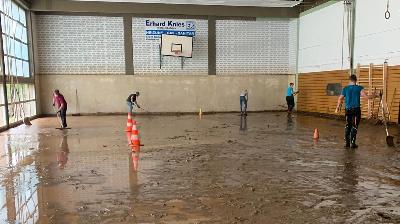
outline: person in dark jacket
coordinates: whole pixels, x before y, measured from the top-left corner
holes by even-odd
[[[135,92],[137,93],[133,93],[129,95],[126,101],[127,101],[128,111],[128,113],[132,113],[134,105],[136,105],[139,109],[140,107],[140,106],[137,101],[137,99],[139,96],[140,95],[139,92]]]

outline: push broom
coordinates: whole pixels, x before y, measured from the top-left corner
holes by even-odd
[[[382,96],[382,92],[379,94],[381,95],[381,99],[380,104],[382,108],[382,112],[384,127],[385,125],[386,135],[386,142],[388,146],[393,147],[394,147],[394,137],[389,134],[386,118],[385,108],[384,105]]]
[[[78,106],[79,106],[78,101],[78,93],[76,88],[75,95],[75,113],[72,114],[72,116],[79,116],[82,114],[80,114]]]

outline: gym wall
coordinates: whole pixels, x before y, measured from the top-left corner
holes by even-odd
[[[337,2],[333,4],[329,2],[317,8],[307,11],[300,15],[299,22],[299,44],[298,67],[299,71],[298,82],[298,88],[300,92],[297,98],[297,110],[305,112],[311,112],[329,114],[334,114],[337,102],[337,96],[328,96],[326,93],[326,88],[329,83],[338,83],[344,87],[348,82],[348,70],[344,70],[349,67],[347,44],[343,35],[347,35],[347,31],[343,29],[343,16],[338,16],[343,14],[343,2]]]
[[[288,73],[291,74],[296,74],[297,72],[297,66],[298,60],[297,62],[298,54],[298,34],[299,30],[298,27],[299,19],[295,18],[297,19],[290,19],[289,24],[289,64]]]
[[[249,90],[249,111],[280,110],[285,103],[285,93],[288,82],[292,80],[296,62],[297,32],[297,21],[289,18],[251,19],[216,19],[214,49],[209,46],[209,20],[195,17],[190,19],[196,21],[197,29],[194,45],[193,58],[186,59],[182,70],[180,58],[164,57],[163,68],[159,68],[158,40],[146,40],[144,25],[147,16],[132,17],[131,49],[133,60],[127,61],[125,15],[100,15],[73,13],[39,13],[34,16],[35,56],[36,70],[40,83],[42,114],[52,114],[51,95],[54,89],[60,89],[69,102],[69,113],[121,113],[126,111],[126,98],[133,90],[142,92],[139,103],[150,112],[197,112],[201,108],[206,112],[239,111],[238,97],[241,91],[246,88]],[[216,54],[215,61],[216,75],[210,75],[209,60],[210,50]],[[132,63],[133,73],[128,75],[126,65]]]
[[[134,73],[136,75],[175,75],[179,74],[186,75],[208,75],[208,20],[202,19],[189,19],[196,22],[196,35],[194,39],[193,50],[193,58],[184,59],[184,69],[181,69],[181,59],[174,57],[163,57],[163,65],[161,70],[159,66],[160,61],[159,54],[159,40],[146,40],[145,33],[145,27],[144,25],[147,18],[133,18],[132,26],[133,44],[133,51]],[[167,19],[166,17],[161,19]]]
[[[388,70],[388,76],[387,97],[387,102],[390,113],[390,121],[396,123],[400,123],[400,66],[398,65],[396,66],[390,66]]]
[[[299,74],[298,87],[301,93],[298,95],[297,108],[298,110],[304,112],[308,112],[328,114],[335,114],[336,105],[337,105],[338,96],[328,96],[326,92],[326,88],[329,83],[338,83],[342,86],[347,85],[348,81],[348,72],[343,70],[336,70],[334,71],[327,71],[319,72],[305,73]],[[343,109],[342,112],[343,115]]]
[[[400,1],[389,1],[389,11],[391,15],[389,19],[385,19],[385,14],[387,5],[387,1],[362,0],[364,1],[357,1],[356,8],[355,42],[355,66],[358,62],[363,65],[368,65],[369,63],[382,64],[387,58],[389,65],[400,65],[400,43],[399,39],[400,35]]]
[[[326,90],[328,84],[337,83],[343,87],[348,84],[348,71],[344,70],[338,70],[334,71],[327,71],[299,74],[299,88],[301,92],[298,96],[298,102],[297,107],[299,111],[335,115],[335,111],[337,103],[338,96],[331,96],[327,95]],[[394,123],[398,123],[400,98],[400,66],[389,66],[388,70],[387,91],[386,89],[387,103],[390,114],[390,121]],[[362,100],[361,104],[363,113],[363,118],[367,118],[367,100]],[[373,78],[377,79],[381,79],[382,75],[382,69],[374,69],[373,74]],[[360,69],[360,72],[363,77],[368,77],[369,69]],[[377,109],[379,103],[377,98],[374,105],[375,113],[378,113]],[[366,91],[368,91],[368,85],[364,85]],[[341,113],[343,116],[344,111],[343,107]]]
[[[348,56],[349,57],[347,38],[347,32],[346,28],[343,35],[343,2],[337,2],[333,4],[329,2],[320,7],[327,6],[321,9],[313,9],[300,15],[299,22],[299,52],[298,56],[299,63],[298,65],[299,73],[304,73],[326,71],[347,69],[349,66]]]
[[[217,20],[216,25],[216,70],[218,75],[247,74],[289,74],[291,68],[295,65],[295,61],[289,59],[295,53],[296,49],[292,46],[296,44],[289,41],[296,41],[295,38],[289,38],[294,34],[296,38],[297,34],[292,31],[297,28],[297,23],[291,23],[291,19],[257,19],[257,21],[231,20]]]
[[[62,75],[75,74],[125,74],[124,42],[124,38],[123,34],[124,30],[122,17],[83,16],[44,15],[35,16],[36,22],[36,48],[37,58],[36,71],[41,75],[54,75],[58,74]]]
[[[300,15],[299,56],[299,81],[298,85],[301,93],[298,97],[298,110],[303,111],[330,114],[334,114],[336,104],[337,96],[327,96],[326,92],[326,88],[329,83],[340,83],[343,87],[348,84],[348,72],[347,68],[349,67],[347,42],[342,40],[342,35],[347,35],[347,29],[343,30],[343,17],[337,15],[343,15],[343,2],[336,2],[332,1]],[[357,1],[356,6],[355,42],[354,51],[354,64],[369,65],[370,63],[381,64],[387,59],[389,63],[388,71],[387,90],[387,101],[389,105],[391,113],[391,122],[398,122],[400,94],[399,82],[400,78],[399,66],[400,62],[400,46],[396,38],[400,35],[400,17],[394,9],[400,8],[400,2],[391,2],[391,18],[387,20],[384,16],[386,9],[386,2],[382,1],[364,0],[366,1]],[[362,107],[366,108],[366,102],[363,102]]]

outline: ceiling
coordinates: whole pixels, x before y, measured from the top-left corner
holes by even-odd
[[[267,7],[293,7],[298,5],[304,1],[302,0],[75,0],[78,1],[92,1],[115,2],[123,2],[146,3],[151,3],[174,4],[183,4],[204,5],[213,5],[236,6],[244,6]],[[313,0],[311,1],[317,1]]]
[[[303,0],[303,2],[297,6],[300,8],[300,11],[304,11],[310,9],[326,2],[331,1],[329,0]],[[340,0],[335,0],[338,1],[342,1]]]

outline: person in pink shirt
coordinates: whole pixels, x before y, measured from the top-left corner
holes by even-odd
[[[57,115],[59,113],[61,118],[62,124],[61,128],[67,128],[66,116],[67,108],[67,103],[64,97],[59,91],[57,88],[55,91],[54,89],[53,100],[53,107],[56,107],[57,111],[56,110]]]

